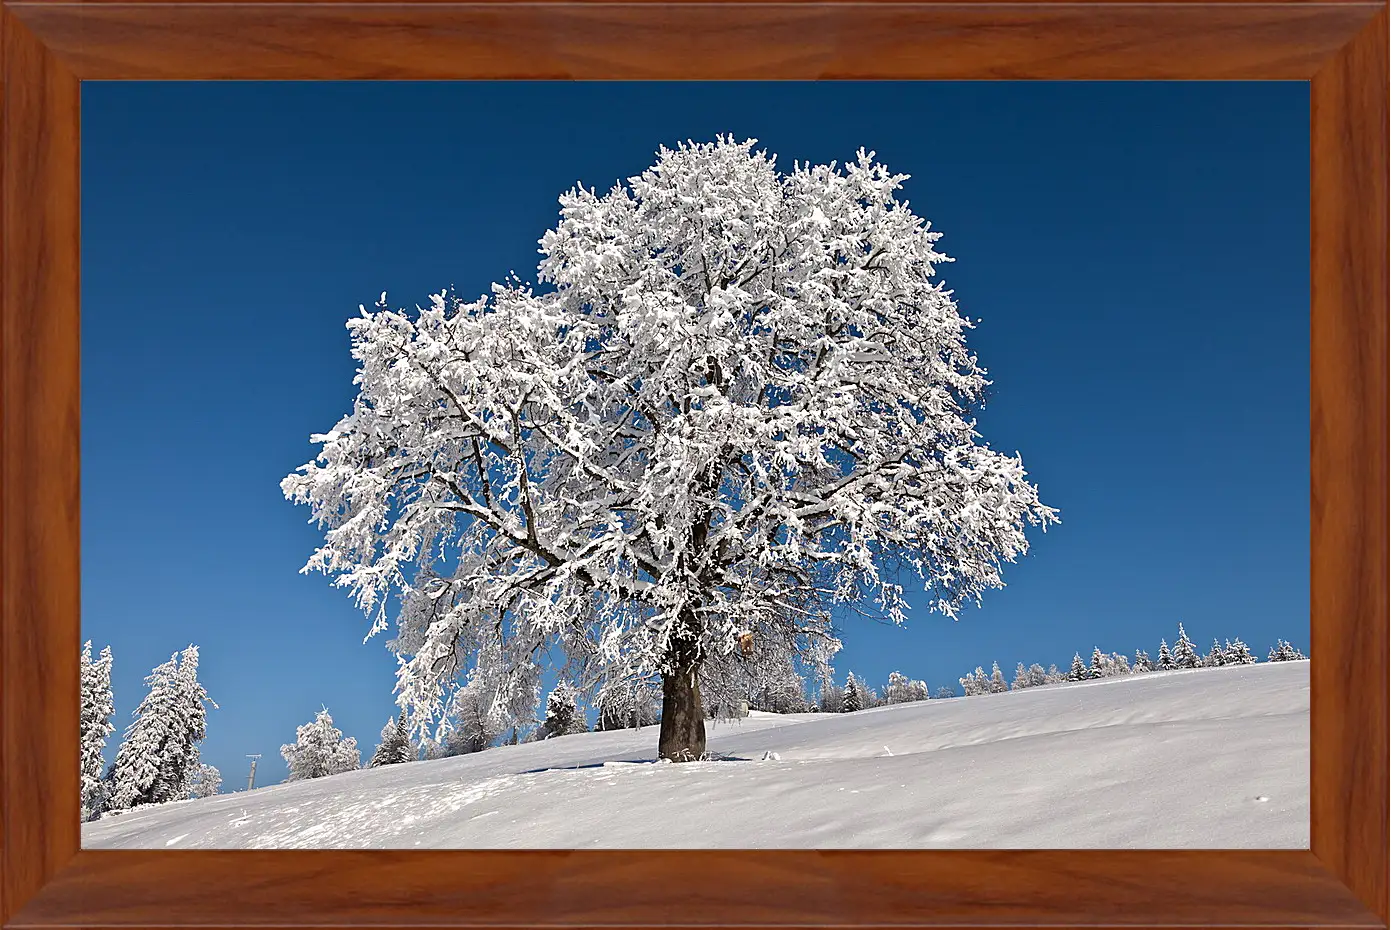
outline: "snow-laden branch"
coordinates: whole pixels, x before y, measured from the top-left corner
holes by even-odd
[[[1041,504],[1019,458],[999,454],[980,441],[972,414],[989,382],[965,343],[968,322],[935,276],[937,234],[898,197],[905,176],[891,174],[865,151],[846,165],[797,165],[786,175],[751,144],[722,140],[661,150],[655,166],[604,194],[578,187],[562,196],[559,223],[541,238],[540,291],[512,279],[471,304],[444,293],[409,314],[380,304],[349,322],[358,391],[351,413],[323,436],[320,455],[281,483],[287,498],[309,505],[326,538],[305,568],[334,576],[383,629],[396,600],[402,702],[426,717],[439,711],[467,668],[494,680],[557,644],[578,651],[595,680],[670,672],[673,656],[729,655],[734,637],[749,630],[795,654],[825,641],[832,606],[866,604],[898,623],[906,608],[898,568],[920,577],[935,609],[949,614],[1002,583],[1000,568],[1029,550],[1025,527],[1055,522],[1056,512]],[[498,670],[477,672],[480,655]]]

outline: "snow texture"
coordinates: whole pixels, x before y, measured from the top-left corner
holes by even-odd
[[[211,798],[146,807],[83,825],[83,846],[97,848],[1307,848],[1309,840],[1309,695],[1307,663],[1295,661],[1109,678],[967,698],[891,705],[850,714],[781,716],[756,712],[741,721],[717,721],[709,727],[713,762],[654,764],[651,728],[581,734],[447,759],[382,767]]]

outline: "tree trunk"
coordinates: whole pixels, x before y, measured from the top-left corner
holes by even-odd
[[[663,675],[663,707],[659,738],[659,758],[668,759],[675,762],[696,761],[703,757],[706,747],[706,737],[697,666],[692,665],[676,673]]]

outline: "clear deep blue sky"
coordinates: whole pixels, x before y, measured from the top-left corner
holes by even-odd
[[[1238,635],[1263,654],[1278,636],[1308,645],[1308,100],[1306,83],[609,84],[83,83],[83,225],[82,596],[84,636],[114,647],[117,726],[125,728],[150,668],[191,641],[202,646],[202,677],[216,702],[203,757],[222,769],[228,788],[245,785],[246,753],[263,753],[259,785],[285,777],[278,749],[323,704],[369,754],[392,707],[394,660],[341,590],[299,570],[321,536],[279,492],[278,481],[315,453],[307,438],[347,412],[353,395],[345,320],[386,290],[397,307],[451,284],[476,294],[512,270],[534,280],[536,239],[555,221],[558,195],[577,181],[603,188],[650,165],[658,145],[727,132],[757,138],[784,162],[845,160],[863,145],[904,173],[912,206],[945,234],[938,247],[958,260],[942,268],[966,315],[984,320],[971,340],[996,384],[980,428],[993,447],[1017,451],[1063,522],[1004,574],[1008,584],[956,621],[920,612],[903,628],[851,624],[837,668],[880,682],[895,668],[937,687],[995,659],[1009,675],[1017,661],[1066,664],[1074,652],[1154,650],[1182,622],[1198,645]]]

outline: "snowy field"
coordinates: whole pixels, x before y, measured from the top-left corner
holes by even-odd
[[[655,765],[656,728],[569,736],[442,760],[405,764],[137,810],[82,827],[86,848],[1084,848],[1307,848],[1309,828],[1309,663],[1285,662],[1114,678],[1003,694],[889,706],[846,715],[762,715],[710,726],[709,748],[721,761]]]

